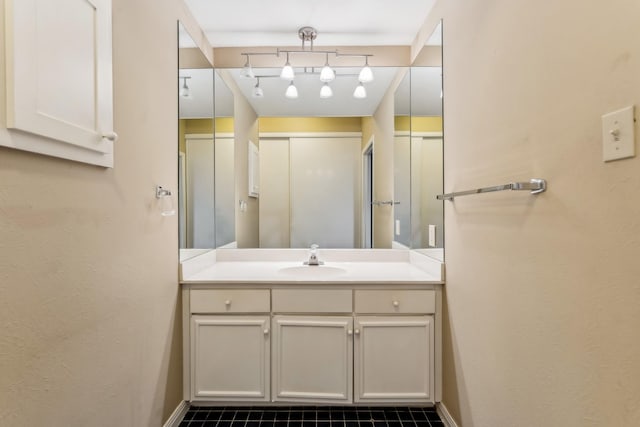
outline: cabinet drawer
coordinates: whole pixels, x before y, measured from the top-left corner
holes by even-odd
[[[352,313],[352,290],[335,289],[327,290],[303,289],[274,289],[272,294],[273,302],[273,311],[281,313],[306,313],[310,312],[321,313]]]
[[[190,313],[266,313],[270,311],[270,297],[268,289],[260,289],[254,290],[244,289],[240,290],[236,289],[194,289],[190,291]]]
[[[355,313],[379,313],[381,314],[394,313],[404,314],[405,313],[426,314],[435,313],[435,292],[431,290],[355,290]]]

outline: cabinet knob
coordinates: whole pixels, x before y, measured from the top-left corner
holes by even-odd
[[[263,331],[264,335],[268,335],[269,334],[269,330],[268,329],[264,329]]]
[[[350,328],[347,332],[347,333],[350,337],[353,333],[353,332]]]
[[[399,305],[399,301],[395,300],[394,299],[393,303],[392,303],[394,307],[398,307]]]
[[[226,306],[230,306],[231,304],[231,300],[226,300],[225,303]]]
[[[112,131],[110,132],[106,132],[101,136],[104,138],[110,141],[115,142],[118,138],[118,134]]]
[[[360,330],[359,329],[355,329],[355,334],[358,335],[360,334]]]

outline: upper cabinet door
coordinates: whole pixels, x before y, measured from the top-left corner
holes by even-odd
[[[35,149],[14,143],[2,144],[55,156],[109,167],[113,167],[113,143],[117,137],[113,128],[111,0],[6,0],[7,86],[7,127],[42,136],[52,140],[45,149]]]

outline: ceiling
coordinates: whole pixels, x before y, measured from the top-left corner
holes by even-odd
[[[319,30],[315,44],[319,46],[356,46],[409,45],[410,46],[436,0],[305,0],[184,0],[213,47],[268,46],[292,46],[301,43],[296,32],[300,27],[311,26]]]
[[[303,26],[312,26],[319,31],[314,46],[338,46],[411,45],[436,0],[401,0],[393,2],[386,0],[306,0],[246,0],[242,1],[216,0],[184,0],[213,47],[269,46],[274,47],[300,45],[297,30]],[[361,70],[354,68],[336,68],[337,79],[330,83],[334,94],[332,98],[322,99],[318,95],[322,85],[317,74],[308,74],[312,69],[296,69],[295,83],[299,93],[298,99],[288,99],[283,95],[289,82],[275,77],[260,78],[260,86],[264,92],[264,98],[254,98],[251,93],[258,80],[241,77],[239,68],[226,70],[259,116],[371,116],[400,69],[395,67],[373,67],[375,80],[366,84],[367,99],[354,99],[353,92],[358,83],[356,74]],[[190,99],[180,99],[181,118],[209,117],[213,101],[210,96],[213,76],[201,70],[181,70],[180,75],[189,75],[188,85],[193,90]],[[441,114],[440,91],[440,68],[428,74],[419,93],[429,94],[430,105],[421,105],[418,109],[437,115]],[[216,75],[216,110],[218,116],[232,115],[232,95]],[[269,68],[254,68],[255,75],[278,76],[281,69]],[[408,91],[401,88],[396,95],[396,105],[408,105]],[[185,31],[180,33],[179,47],[196,46]],[[439,40],[431,38],[428,44],[438,44]]]

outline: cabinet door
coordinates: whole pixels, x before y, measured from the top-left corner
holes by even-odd
[[[191,396],[193,401],[268,401],[270,351],[269,332],[269,316],[229,316],[193,315],[191,319]]]
[[[354,345],[355,356],[354,360],[355,402],[434,402],[434,322],[432,316],[418,316],[412,317],[396,316],[394,317],[356,317],[354,333],[355,338]]]
[[[112,39],[111,0],[5,0],[5,11],[7,23],[5,30],[7,61],[7,127],[50,138],[36,140],[21,138],[19,134],[13,133],[9,144],[0,139],[0,144],[45,154],[109,167],[113,167],[113,142],[117,137],[113,131],[112,84]]]
[[[273,316],[273,371],[272,390],[273,400],[293,402],[311,401],[325,403],[347,403],[352,401],[352,329],[353,317],[339,316]]]

